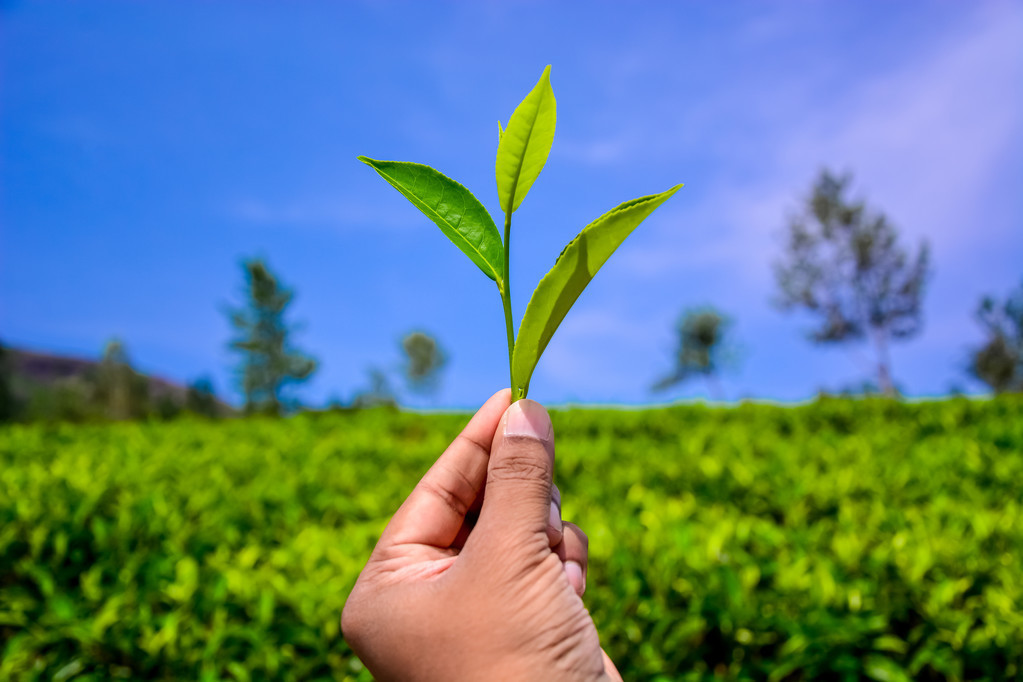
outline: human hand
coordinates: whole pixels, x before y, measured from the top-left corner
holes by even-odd
[[[613,664],[600,647],[596,628],[582,601],[587,563],[587,537],[576,525],[560,522],[560,495],[553,484],[554,442],[550,419],[541,404],[522,399],[509,406],[511,392],[506,389],[490,398],[427,473],[391,519],[343,608],[342,631],[351,647],[378,680],[427,681],[497,680],[622,681]]]

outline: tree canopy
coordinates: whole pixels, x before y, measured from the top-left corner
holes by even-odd
[[[1023,391],[1023,282],[1005,300],[1000,302],[991,297],[985,297],[979,305],[975,315],[978,322],[984,330],[987,338],[984,344],[973,351],[970,364],[970,373],[988,386],[996,393]]]
[[[724,355],[727,351],[726,341],[732,324],[731,320],[713,307],[707,306],[685,311],[680,317],[676,326],[678,340],[674,358],[674,367],[672,371],[653,385],[652,391],[664,391],[695,376],[703,376],[707,382],[711,393],[720,398],[720,389],[716,382],[716,376],[722,367]]]
[[[401,345],[404,356],[403,371],[409,389],[416,393],[427,394],[435,392],[439,385],[441,371],[447,363],[446,355],[436,339],[431,335],[423,331],[412,331],[405,335],[401,341]]]

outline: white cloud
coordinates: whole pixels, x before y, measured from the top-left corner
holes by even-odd
[[[749,166],[750,156],[766,160],[742,183],[715,182],[713,190],[692,201],[661,209],[672,217],[663,220],[657,243],[642,251],[633,250],[622,258],[633,273],[653,277],[681,268],[706,265],[733,266],[744,276],[738,286],[761,280],[768,269],[765,249],[773,250],[775,235],[822,164],[855,171],[857,186],[872,204],[883,209],[910,235],[927,235],[939,250],[950,253],[978,242],[978,231],[984,230],[982,198],[1010,149],[1020,146],[1023,136],[1023,11],[1009,4],[986,7],[974,25],[912,61],[878,77],[853,84],[844,96],[829,100],[809,111],[793,109],[788,116],[771,116],[773,128],[752,138],[731,141],[735,167]],[[720,95],[731,107],[737,90],[758,102],[766,87],[788,100],[803,104],[793,93],[793,83],[784,82],[731,84]],[[704,113],[722,109],[713,97],[700,104]]]
[[[952,363],[972,337],[968,315],[974,289],[993,285],[961,281],[971,267],[1018,230],[1019,216],[1007,215],[1012,200],[989,201],[993,188],[1005,183],[1006,163],[1019,163],[1023,130],[1023,7],[1006,3],[986,5],[905,60],[881,72],[866,73],[833,98],[822,98],[806,73],[780,73],[776,79],[724,83],[687,110],[670,91],[651,107],[678,112],[679,137],[656,144],[636,131],[620,138],[637,147],[655,148],[667,158],[710,149],[728,177],[687,178],[688,188],[651,218],[641,238],[627,245],[615,258],[619,276],[654,294],[697,282],[713,292],[713,303],[751,323],[758,344],[778,343],[769,335],[787,333],[767,304],[773,287],[771,268],[783,225],[822,165],[855,172],[855,191],[884,212],[905,232],[908,246],[925,236],[934,248],[938,277],[934,289],[948,295],[928,313],[927,333],[912,346],[954,373]],[[545,380],[597,393],[636,382],[637,370],[656,369],[658,353],[680,301],[663,295],[640,316],[624,302],[612,302],[600,310],[573,311],[551,344],[539,375]],[[929,366],[907,377],[913,385],[941,380]],[[618,353],[635,354],[635,365],[619,372],[609,358]],[[703,141],[696,130],[711,128],[719,126]],[[682,288],[683,296],[706,295]]]
[[[1023,14],[1017,5],[989,5],[978,17],[977,24],[921,60],[867,84],[840,106],[850,111],[842,128],[829,132],[820,124],[816,134],[805,139],[793,151],[795,165],[805,165],[824,154],[857,170],[869,197],[890,212],[911,233],[926,234],[949,253],[976,239],[982,197],[1002,164],[1007,149],[1023,142],[1023,23]]]

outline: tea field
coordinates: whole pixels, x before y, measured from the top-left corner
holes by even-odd
[[[806,406],[677,407],[654,410],[567,410],[553,413],[565,517],[581,524],[592,540],[587,602],[607,650],[627,680],[998,680],[1023,678],[1023,398],[903,404],[880,400],[825,400]],[[466,420],[466,415],[423,415],[373,411],[303,415],[286,420],[9,426],[0,429],[0,680],[370,680],[339,634],[340,607],[389,515]]]

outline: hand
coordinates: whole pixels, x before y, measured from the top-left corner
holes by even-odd
[[[550,419],[541,404],[522,399],[509,407],[510,391],[503,390],[491,398],[429,470],[388,524],[343,609],[342,629],[347,642],[378,680],[458,682],[464,680],[622,681],[600,646],[596,628],[580,597],[585,589],[587,538],[577,526],[560,520],[560,495],[553,485],[554,443]]]

